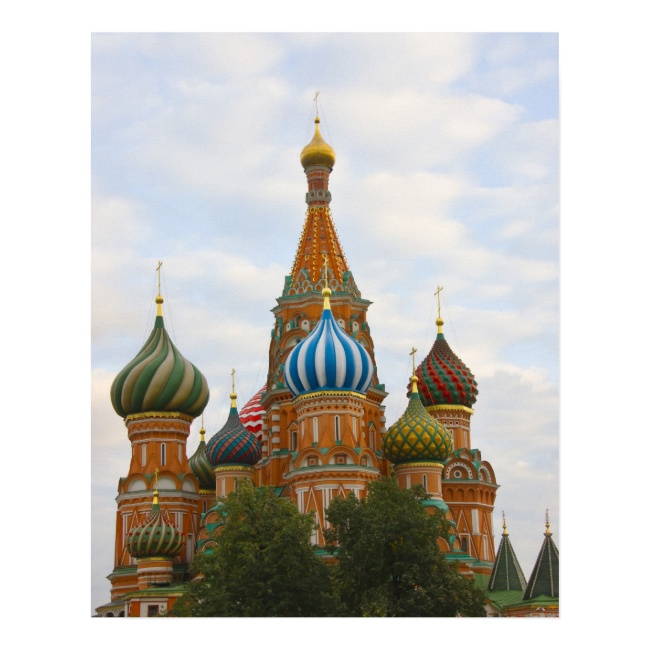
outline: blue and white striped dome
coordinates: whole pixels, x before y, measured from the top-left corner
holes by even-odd
[[[373,377],[373,361],[366,349],[342,330],[332,315],[329,303],[329,289],[325,288],[323,292],[325,296],[324,310],[320,320],[310,335],[305,338],[289,353],[284,364],[284,375],[291,392],[296,396],[314,391],[327,390],[346,390],[365,393]]]

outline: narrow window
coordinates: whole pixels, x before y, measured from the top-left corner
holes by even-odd
[[[468,547],[467,538],[463,537],[461,539],[461,548],[463,552],[467,553],[468,549]]]
[[[226,478],[222,478],[221,481],[221,496],[226,496],[225,479]]]
[[[407,475],[406,478],[406,485],[407,489],[409,489],[411,488],[411,484],[410,475]]]
[[[356,422],[357,422],[356,418],[353,417],[352,419],[353,429],[353,435],[354,437],[355,443],[356,445],[357,437],[357,429]]]
[[[375,448],[375,435],[374,430],[370,432],[370,447],[373,451]]]
[[[291,448],[292,451],[296,451],[297,447],[297,431],[293,430],[291,434],[292,437],[291,440],[292,447]]]
[[[235,478],[234,481],[234,486],[235,492],[238,488],[238,478]]]
[[[186,554],[187,562],[190,563],[194,560],[194,536],[190,534],[187,537]]]
[[[142,447],[142,466],[145,466],[146,464],[146,444],[143,444]]]
[[[423,481],[422,481],[425,491],[428,491],[427,482],[427,476],[425,475],[422,476]]]
[[[178,458],[179,462],[182,462],[182,446],[180,443],[177,445],[178,449]]]
[[[166,465],[166,445],[165,443],[161,443],[161,465],[164,466]]]
[[[335,416],[335,439],[336,441],[340,441],[340,420],[339,415]]]
[[[318,421],[317,417],[313,417],[313,442],[318,445]]]

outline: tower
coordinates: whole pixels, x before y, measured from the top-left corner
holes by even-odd
[[[352,339],[368,353],[372,367],[371,378],[363,400],[354,406],[354,419],[345,419],[340,426],[351,427],[340,432],[342,437],[357,437],[358,449],[362,441],[373,453],[375,467],[386,475],[388,468],[381,451],[381,437],[385,431],[383,400],[387,394],[378,382],[374,353],[374,346],[366,316],[370,301],[363,299],[349,268],[335,229],[330,208],[329,178],[336,160],[334,149],[323,140],[319,127],[320,119],[316,115],[314,137],[302,151],[300,159],[307,178],[307,209],[305,221],[290,275],[286,276],[283,291],[272,311],[275,318],[269,350],[269,366],[265,391],[261,396],[260,405],[264,410],[262,429],[262,457],[256,473],[256,483],[287,488],[286,476],[292,469],[298,451],[297,442],[303,440],[306,414],[304,404],[299,407],[286,380],[286,364],[289,353],[313,332],[321,316],[323,306],[321,293],[327,284],[331,293],[329,297],[331,317],[346,336]],[[333,424],[328,423],[329,435],[334,435]],[[320,430],[321,440],[325,432]]]
[[[117,375],[111,387],[110,394],[114,409],[124,420],[132,450],[129,474],[119,480],[118,489],[114,569],[110,576],[112,601],[123,600],[128,604],[130,593],[138,591],[140,583],[136,559],[130,552],[129,539],[151,512],[154,482],[156,486],[156,505],[180,532],[185,542],[171,560],[171,583],[186,579],[188,563],[192,561],[198,531],[199,483],[187,460],[186,445],[192,421],[204,411],[209,399],[208,383],[202,373],[178,351],[165,328],[162,312],[163,299],[160,293],[160,275],[157,300],[157,312],[153,330],[141,350]]]
[[[461,548],[464,552],[479,562],[472,565],[472,571],[489,574],[495,556],[492,513],[498,487],[493,469],[490,464],[482,459],[480,450],[471,448],[471,418],[478,393],[477,383],[471,371],[452,350],[445,338],[443,331],[444,322],[440,314],[440,292],[442,288],[438,286],[438,301],[437,336],[429,353],[416,369],[423,403],[427,411],[447,427],[453,437],[453,450],[445,462],[442,479],[444,500],[451,509],[456,522]]]

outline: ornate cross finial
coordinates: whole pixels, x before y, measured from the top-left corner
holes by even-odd
[[[547,513],[549,513],[548,509],[546,509],[546,532],[547,534],[550,533],[549,514]]]
[[[163,262],[161,261],[159,261],[156,270],[158,273],[158,293],[160,296],[160,270]]]
[[[159,470],[156,466],[155,472],[154,470],[155,484],[155,488],[153,489],[157,490],[158,488],[158,478]]]
[[[316,116],[318,116],[318,97],[320,93],[318,90],[315,94],[314,100],[316,107]]]
[[[502,511],[503,523],[503,533],[504,535],[507,534],[506,526],[506,522],[505,513],[506,512]]]
[[[324,261],[324,268],[325,282],[325,286],[328,287],[328,255],[325,253],[322,254]]]
[[[414,356],[417,351],[418,350],[413,347],[412,346],[412,350],[409,354],[412,356],[413,366],[413,373],[415,376],[415,369],[416,371],[415,362],[415,356]]]
[[[235,383],[234,376],[236,371],[233,367],[231,374],[232,378],[232,391],[234,394],[235,390]]]
[[[440,320],[441,316],[440,295],[441,290],[443,290],[443,287],[437,286],[437,291],[433,294],[437,296],[438,300],[438,317]]]

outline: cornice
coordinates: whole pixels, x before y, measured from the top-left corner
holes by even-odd
[[[467,412],[473,415],[474,410],[468,407],[462,405],[442,404],[436,404],[424,407],[427,411],[450,410],[458,410]]]
[[[292,404],[296,404],[304,400],[311,399],[331,397],[353,397],[360,400],[366,400],[366,395],[355,391],[345,390],[337,391],[339,390],[319,390],[299,395],[292,400]]]
[[[136,420],[149,419],[179,419],[191,423],[192,423],[194,419],[193,417],[179,412],[151,411],[153,412],[146,412],[127,415],[124,419],[125,423]]]
[[[289,482],[294,479],[303,476],[316,474],[320,473],[327,474],[326,478],[335,478],[338,473],[342,478],[349,477],[354,474],[365,475],[358,478],[365,478],[369,475],[375,476],[380,474],[380,469],[367,467],[360,465],[347,465],[330,464],[326,465],[319,465],[295,469],[283,475],[283,478]]]

